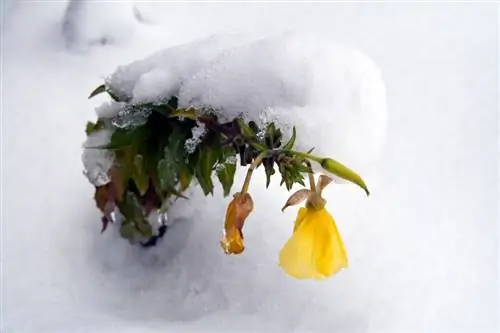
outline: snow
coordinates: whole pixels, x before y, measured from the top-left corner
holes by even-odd
[[[286,138],[290,136],[292,126],[296,125],[298,133],[297,147],[305,152],[315,147],[315,154],[337,158],[360,172],[368,172],[379,153],[386,132],[386,90],[379,70],[371,60],[360,52],[353,49],[310,34],[296,33],[288,33],[255,40],[243,35],[217,35],[178,46],[170,47],[147,58],[119,68],[107,81],[111,90],[132,97],[132,101],[153,102],[170,99],[173,94],[179,97],[179,107],[215,110],[221,122],[231,121],[242,115],[246,121],[253,120],[260,125],[275,120],[285,131]],[[198,129],[192,141],[196,142],[203,131]],[[189,140],[186,145],[195,147]]]
[[[91,148],[106,145],[111,137],[112,131],[105,129],[97,131],[88,136],[83,145],[84,148],[89,148],[83,150],[82,157],[82,161],[85,175],[92,184],[96,186],[101,186],[110,182],[108,172],[112,167],[114,160],[114,156],[113,152],[100,149],[89,149]]]
[[[100,118],[112,118],[118,115],[120,111],[124,109],[125,108],[127,104],[125,102],[107,101],[100,105],[95,108],[95,112],[97,117]]]
[[[399,332],[403,331],[490,332],[498,331],[497,126],[497,13],[493,4],[434,3],[416,4],[295,4],[139,3],[137,7],[155,26],[124,18],[132,33],[107,45],[89,44],[82,50],[68,49],[60,28],[67,5],[62,2],[10,3],[7,20],[2,23],[2,205],[2,331],[11,332],[253,332]],[[229,198],[221,199],[221,189],[208,199],[194,190],[189,201],[179,200],[167,218],[176,221],[159,247],[146,251],[132,247],[111,229],[100,235],[99,213],[92,200],[93,188],[82,174],[81,148],[86,121],[95,119],[94,109],[107,100],[102,95],[87,101],[88,93],[120,65],[145,58],[162,48],[199,41],[222,32],[247,30],[254,40],[275,36],[292,27],[328,40],[328,45],[346,45],[363,53],[347,62],[379,67],[387,92],[387,135],[378,157],[373,147],[360,147],[374,155],[354,159],[377,159],[369,184],[372,194],[369,198],[354,186],[331,186],[324,192],[345,242],[350,261],[348,270],[322,283],[295,281],[284,275],[276,264],[278,251],[290,235],[295,209],[279,212],[288,194],[274,185],[266,192],[263,171],[258,170],[250,186],[256,208],[245,225],[246,252],[240,257],[223,255],[219,245],[224,210]],[[355,68],[353,77],[364,79],[351,85],[362,94],[345,100],[361,104],[352,109],[379,112],[371,102],[380,92],[363,74],[363,68]],[[308,117],[301,120],[303,139],[319,141],[330,132],[326,117],[312,121]],[[193,96],[208,100],[212,97],[196,93],[193,76],[200,68],[161,69],[173,77],[181,69],[193,81]],[[213,76],[195,79],[200,88],[225,75],[225,69],[214,66]],[[232,39],[241,56],[252,56],[251,41]],[[131,6],[116,2],[105,7],[115,12],[125,16]],[[137,76],[126,82],[131,95],[140,75],[150,71],[137,65]],[[219,47],[191,57],[206,59],[219,57]],[[220,56],[226,64],[242,69],[233,53]],[[354,146],[373,134],[357,135],[346,129]],[[368,125],[342,119],[355,129]],[[281,114],[284,110],[274,107],[263,114]],[[243,175],[238,173],[235,184],[241,184]],[[334,146],[340,161],[341,145]],[[351,159],[351,149],[342,154]],[[101,27],[113,21],[99,22]],[[186,66],[195,62],[186,58]],[[374,132],[384,131],[375,125]]]

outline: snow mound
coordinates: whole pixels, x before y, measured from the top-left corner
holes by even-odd
[[[385,87],[379,70],[369,58],[358,51],[317,37],[294,33],[288,33],[259,40],[252,40],[239,35],[219,35],[163,50],[147,58],[121,67],[107,79],[107,84],[119,95],[126,96],[133,102],[154,102],[168,98],[173,95],[179,96],[179,106],[215,110],[222,120],[230,120],[238,116],[261,123],[275,120],[288,135],[293,125],[297,127],[298,134],[297,147],[306,151],[313,147],[317,155],[326,155],[337,159],[361,172],[368,171],[378,155],[384,139],[386,122],[386,110]]]

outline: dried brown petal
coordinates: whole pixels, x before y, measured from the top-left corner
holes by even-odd
[[[322,192],[324,188],[330,184],[333,180],[331,177],[324,175],[320,175],[317,182],[316,189],[317,193],[321,195]]]
[[[284,211],[287,207],[299,204],[300,203],[307,199],[311,191],[308,189],[300,189],[290,196],[286,203],[281,210]]]

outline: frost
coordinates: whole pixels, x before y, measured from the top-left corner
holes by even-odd
[[[145,107],[141,107],[127,106],[118,112],[118,114],[113,118],[112,123],[115,126],[119,128],[123,128],[127,129],[137,127],[142,125],[146,123],[148,118],[152,111],[150,108]]]
[[[197,124],[192,130],[192,137],[186,140],[185,144],[185,148],[188,154],[192,154],[201,141],[203,136],[206,132],[207,131],[205,126],[203,123],[197,122]]]
[[[235,165],[237,162],[237,157],[235,156],[230,156],[226,159],[225,164]]]

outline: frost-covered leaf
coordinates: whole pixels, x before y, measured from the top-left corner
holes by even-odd
[[[144,125],[147,121],[152,112],[152,108],[146,105],[141,105],[139,106],[128,106],[123,108],[119,110],[117,115],[112,119],[112,123],[115,127],[128,130],[136,128]]]
[[[177,171],[176,164],[174,160],[173,156],[167,146],[163,158],[159,161],[158,166],[158,175],[160,183],[161,188],[163,191],[167,191],[171,189],[175,188],[177,179]]]
[[[117,149],[133,145],[138,145],[144,141],[150,134],[146,126],[142,126],[131,130],[123,129],[119,128],[114,131],[111,137],[109,144],[99,148],[111,149],[109,150]]]

